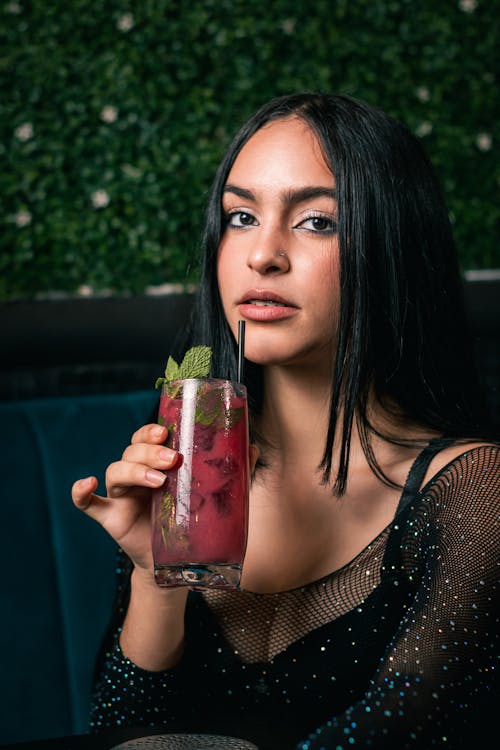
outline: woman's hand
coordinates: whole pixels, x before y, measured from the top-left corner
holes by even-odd
[[[107,497],[103,497],[95,493],[98,483],[96,477],[90,477],[76,481],[72,488],[72,496],[75,506],[102,525],[103,527],[131,559],[138,572],[147,572],[152,575],[153,562],[151,548],[150,503],[152,490],[162,486],[166,479],[165,471],[174,467],[178,459],[179,454],[163,445],[167,435],[167,429],[161,425],[151,424],[139,428],[132,437],[131,443],[125,450],[120,461],[110,464],[106,472],[106,485]]]

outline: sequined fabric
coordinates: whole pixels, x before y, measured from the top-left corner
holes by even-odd
[[[495,667],[498,656],[498,531],[500,467],[496,445],[475,447],[449,463],[397,513],[392,523],[348,565],[318,581],[289,592],[274,594],[214,591],[203,593],[191,592],[187,603],[185,656],[176,668],[159,674],[143,671],[124,658],[116,641],[127,604],[129,565],[120,555],[118,598],[113,622],[98,665],[91,720],[92,731],[114,726],[139,725],[230,734],[254,740],[261,750],[347,750],[351,748],[462,748],[485,732],[485,723],[492,724],[499,695]]]

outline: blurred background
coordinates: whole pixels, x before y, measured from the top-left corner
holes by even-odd
[[[257,107],[273,96],[304,89],[345,93],[377,105],[408,124],[430,154],[445,191],[460,257],[478,362],[493,413],[498,414],[500,262],[498,228],[500,215],[499,114],[499,0],[185,0],[2,0],[0,16],[0,409],[5,445],[1,453],[4,521],[12,531],[4,546],[3,569],[15,571],[2,577],[4,676],[0,742],[84,732],[93,659],[107,618],[113,587],[113,553],[100,531],[70,507],[69,490],[74,478],[97,472],[118,455],[139,423],[146,420],[155,404],[154,381],[161,374],[177,332],[185,325],[198,275],[198,246],[205,202],[215,168],[232,135]]]
[[[443,182],[464,270],[493,268],[499,266],[498,225],[500,219],[498,144],[500,123],[498,91],[499,3],[494,0],[308,0],[189,0],[93,0],[12,0],[2,4],[0,31],[0,192],[2,196],[2,227],[0,235],[0,294],[2,299],[39,299],[59,293],[86,294],[90,291],[141,294],[151,286],[194,283],[197,277],[196,250],[206,194],[218,162],[232,134],[257,107],[272,96],[303,89],[342,92],[367,100],[407,123],[425,145]]]

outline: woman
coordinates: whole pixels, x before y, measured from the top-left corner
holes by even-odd
[[[496,444],[485,441],[480,399],[463,312],[460,277],[446,210],[430,166],[420,146],[404,127],[373,107],[344,96],[297,94],[273,100],[256,113],[235,137],[216,174],[205,222],[203,274],[190,342],[213,347],[215,375],[236,374],[236,321],[246,319],[246,353],[254,446],[248,542],[240,592],[161,590],[153,583],[148,506],[151,489],[160,486],[179,456],[165,447],[166,429],[154,424],[138,429],[120,461],[107,467],[107,498],[98,497],[94,477],[74,483],[73,502],[105,527],[124,553],[114,620],[99,664],[92,718],[92,729],[127,724],[219,732],[253,739],[262,748],[453,747],[483,727],[494,693],[492,663],[496,653],[494,605],[499,468]]]

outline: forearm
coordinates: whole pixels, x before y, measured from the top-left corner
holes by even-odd
[[[154,581],[134,570],[131,579],[130,601],[120,636],[120,646],[124,656],[142,669],[150,671],[161,671],[176,666],[182,655],[184,636],[184,615],[188,589],[162,589],[156,585]]]

